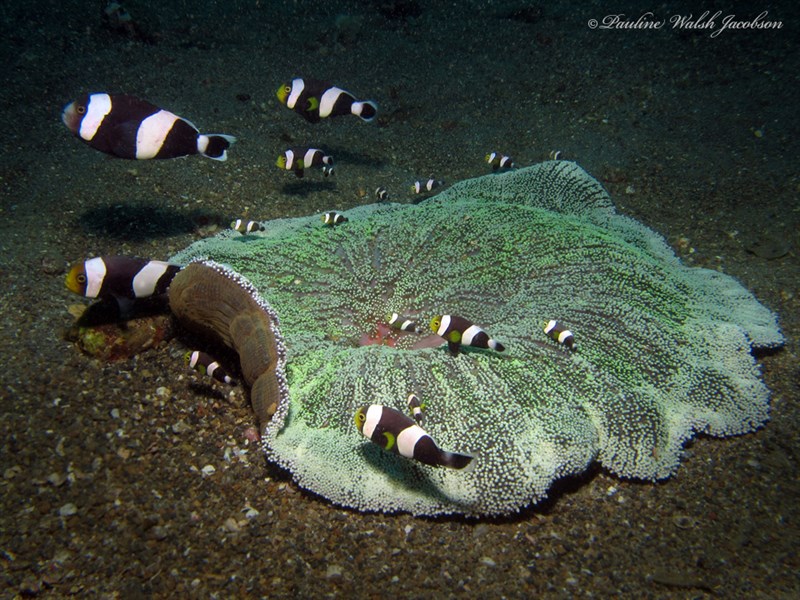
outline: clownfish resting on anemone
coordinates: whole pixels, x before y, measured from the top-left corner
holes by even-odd
[[[447,341],[449,350],[453,356],[457,356],[462,345],[481,348],[488,348],[501,352],[505,350],[504,345],[491,338],[484,330],[467,319],[456,315],[440,315],[432,318],[430,325],[431,330]]]
[[[363,435],[386,450],[431,466],[439,466],[462,470],[471,463],[474,457],[470,455],[445,451],[439,448],[429,434],[412,418],[395,409],[379,405],[361,406],[354,415],[355,425]]]
[[[249,386],[252,407],[262,430],[278,409],[281,398],[287,397],[286,384],[284,373],[285,349],[277,324],[277,315],[246,279],[213,261],[193,262],[184,267],[160,261],[117,256],[91,258],[75,265],[67,275],[66,284],[71,291],[92,298],[111,296],[137,300],[158,294],[167,294],[171,311],[183,324],[205,337],[220,341],[237,352],[244,381]],[[211,376],[229,384],[231,380],[224,372],[208,368],[215,361],[206,355],[197,355],[199,362]]]

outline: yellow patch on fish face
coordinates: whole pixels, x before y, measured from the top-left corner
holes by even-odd
[[[361,406],[356,412],[354,416],[354,421],[356,426],[361,433],[366,420],[366,412],[365,407]]]
[[[276,162],[276,166],[282,169],[286,169],[287,160],[285,156],[281,155],[277,158]]]
[[[281,103],[286,104],[288,96],[291,92],[291,85],[283,85],[279,87],[276,93],[277,97]]]
[[[441,316],[436,316],[432,318],[430,323],[430,327],[433,332],[437,332],[441,324]]]
[[[85,295],[87,280],[83,261],[73,266],[67,275],[65,280],[65,284],[68,289],[73,292],[81,295]]]

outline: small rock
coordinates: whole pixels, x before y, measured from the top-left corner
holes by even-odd
[[[242,529],[234,517],[230,517],[224,522],[223,527],[226,531],[234,533],[238,532]]]
[[[212,465],[211,464],[207,464],[201,469],[201,473],[205,476],[209,476],[213,475],[216,471],[216,468]]]
[[[15,465],[15,466],[9,468],[4,471],[4,479],[12,479],[16,477],[16,475],[20,473],[22,469],[20,467]]]
[[[171,426],[173,433],[174,433],[179,435],[191,429],[191,426],[184,421],[180,420]]]
[[[343,568],[338,565],[329,565],[327,569],[325,574],[325,578],[329,580],[340,580],[343,576]]]
[[[480,563],[487,566],[491,567],[495,567],[496,566],[496,562],[491,558],[487,556],[484,556],[480,558]]]
[[[65,483],[67,478],[65,474],[54,472],[47,476],[47,481],[55,487],[59,487]]]
[[[487,534],[490,530],[487,524],[479,524],[473,529],[472,534],[474,539],[480,538]]]
[[[59,516],[65,517],[72,516],[76,514],[78,509],[75,504],[71,503],[66,503],[60,507],[59,512]]]
[[[251,507],[247,506],[243,509],[244,514],[247,519],[252,519],[259,515],[259,511]]]

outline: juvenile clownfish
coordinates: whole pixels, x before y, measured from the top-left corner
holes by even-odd
[[[121,256],[106,256],[94,258],[75,264],[68,273],[65,282],[67,288],[76,293],[90,298],[109,297],[136,299],[164,294],[175,275],[180,271],[181,266],[161,261]]]
[[[138,98],[121,94],[94,93],[84,95],[64,108],[62,115],[62,121],[74,135],[95,149],[120,158],[131,159],[165,159],[197,154],[219,161],[227,161],[227,151],[236,141],[235,137],[222,134],[200,134],[196,127],[185,119]]]
[[[485,159],[492,168],[493,170],[504,169],[510,169],[514,167],[514,163],[511,157],[509,157],[497,152],[492,152],[486,155]]]
[[[374,101],[359,101],[350,93],[342,89],[321,81],[313,79],[295,78],[289,84],[285,84],[278,88],[276,94],[280,102],[299,114],[309,122],[314,123],[318,122],[323,118],[351,114],[355,115],[368,123],[376,119],[378,107]]]
[[[422,403],[417,395],[413,393],[408,395],[407,401],[410,411],[411,409],[412,416],[417,423],[417,424],[422,425],[423,415],[423,411],[426,406]]]
[[[251,234],[249,233],[264,231],[265,227],[260,223],[256,221],[245,221],[242,219],[237,219],[230,223],[230,228],[243,234]]]
[[[398,313],[394,312],[388,317],[388,324],[395,329],[398,329],[402,331],[416,332],[416,323],[409,319],[405,319],[401,317]]]
[[[558,320],[551,320],[546,323],[545,324],[543,329],[545,334],[552,339],[571,350],[575,350],[577,346],[574,340],[574,336],[572,332],[564,327]]]
[[[323,214],[321,218],[324,224],[328,226],[333,227],[339,225],[348,221],[348,220],[343,214],[336,211],[330,211]]]
[[[296,177],[301,178],[304,176],[304,169],[316,166],[322,167],[323,175],[327,177],[333,174],[333,157],[325,154],[322,150],[314,148],[289,148],[280,155],[276,161],[276,166],[284,170],[293,171]]]
[[[389,193],[385,187],[379,186],[381,187],[376,188],[375,193],[375,197],[380,201],[386,201],[389,197]]]
[[[448,348],[453,356],[457,356],[461,345],[483,348],[490,348],[500,352],[504,351],[505,347],[500,343],[493,339],[482,329],[470,321],[462,317],[454,315],[443,315],[433,317],[430,323],[431,330],[446,340],[448,344]]]
[[[231,385],[236,385],[236,382],[216,360],[207,353],[200,351],[189,351],[184,355],[190,368],[214,378],[218,381]]]
[[[444,185],[444,181],[430,178],[426,181],[417,181],[412,184],[411,189],[412,193],[419,194],[428,193]]]
[[[440,466],[457,469],[462,469],[468,466],[474,457],[470,455],[449,452],[441,450],[429,435],[410,417],[397,410],[381,405],[361,406],[355,414],[355,424],[363,435],[386,450],[432,466]]]

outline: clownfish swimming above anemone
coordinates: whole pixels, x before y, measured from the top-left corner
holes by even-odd
[[[313,79],[295,78],[290,83],[280,86],[276,93],[279,101],[311,123],[316,123],[325,118],[353,114],[367,122],[371,122],[376,118],[378,108],[376,102],[358,100],[349,92],[325,82]]]
[[[219,161],[227,161],[227,150],[237,141],[234,136],[222,134],[201,134],[191,122],[157,106],[132,96],[121,94],[94,93],[85,94],[65,107],[62,114],[62,121],[72,133],[94,149],[123,159],[166,159],[198,154]]]

